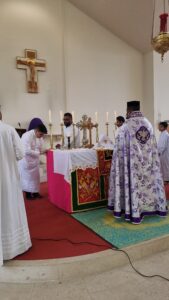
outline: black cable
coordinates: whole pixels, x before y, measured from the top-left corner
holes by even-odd
[[[134,266],[128,253],[125,251],[121,249],[115,248],[117,247],[112,248],[112,246],[108,247],[107,245],[103,245],[90,242],[84,242],[86,241],[80,242],[74,242],[68,239],[61,239],[43,238],[32,238],[32,240],[49,241],[59,242],[60,241],[66,241],[74,245],[80,245],[87,244],[102,247],[113,250],[113,251],[120,252],[124,253],[128,259],[130,265],[135,272],[141,276],[145,278],[153,278],[157,277],[163,279],[167,281],[169,281],[169,278],[163,276],[158,274],[152,275],[146,275],[137,270]]]
[[[137,270],[134,266],[129,255],[126,251],[119,249],[113,249],[112,247],[112,250],[119,252],[120,252],[124,253],[127,257],[130,264],[134,271],[141,276],[147,278],[151,278],[158,277],[167,281],[169,281],[169,278],[163,276],[158,274],[152,275],[146,275]]]
[[[74,245],[87,244],[95,246],[103,247],[105,248],[112,249],[112,246],[108,247],[107,245],[103,245],[90,242],[84,242],[86,241],[78,242],[74,242],[68,239],[64,238],[60,239],[44,238],[32,238],[32,240],[48,241],[52,241],[56,242],[55,241],[57,242],[62,241],[66,241]]]

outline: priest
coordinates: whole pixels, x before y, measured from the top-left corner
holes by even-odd
[[[46,127],[42,124],[38,125],[36,128],[29,131],[22,135],[22,142],[24,149],[25,153],[24,157],[19,163],[19,167],[20,175],[21,179],[22,189],[25,193],[27,199],[31,200],[42,197],[39,192],[40,188],[40,180],[39,167],[40,155],[45,153],[46,151],[44,147],[44,141],[43,137],[47,132],[47,131]]]
[[[23,159],[23,151],[21,142],[19,137],[15,129],[8,125],[2,122],[2,116],[0,112],[0,180],[0,265],[2,265],[4,260],[8,260],[13,258],[18,255],[26,251],[31,247],[31,243],[26,214],[25,209],[23,196],[20,185],[18,168],[17,165],[17,161]]]
[[[160,158],[161,168],[161,170],[164,182],[167,183],[169,183],[169,134],[167,130],[168,126],[168,123],[166,122],[160,122],[159,125],[159,131],[161,132],[160,137],[158,143],[158,150]]]
[[[130,221],[135,224],[141,223],[143,217],[147,215],[152,215],[156,214],[162,217],[166,216],[166,201],[162,176],[160,169],[160,164],[155,136],[154,135],[152,126],[148,120],[143,115],[140,111],[140,101],[132,101],[127,103],[127,120],[120,131],[116,138],[110,175],[108,202],[108,207],[114,211],[114,215],[117,219],[124,213],[126,221]]]
[[[78,128],[74,127],[75,135],[74,137],[73,130],[73,123],[72,114],[68,112],[64,114],[63,123],[64,121],[64,147],[65,149],[72,148],[79,148],[80,146],[80,133]],[[75,141],[75,145],[74,143]]]

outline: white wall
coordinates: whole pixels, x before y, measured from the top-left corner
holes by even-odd
[[[143,109],[144,115],[148,118],[150,122],[154,125],[155,116],[154,107],[154,68],[153,53],[152,51],[144,55],[144,82],[143,80],[144,87],[143,92],[144,90],[143,103]]]
[[[48,116],[48,111],[49,107],[53,108],[55,115],[59,109],[64,109],[65,105],[65,87],[63,61],[63,33],[62,0],[53,1],[53,0],[44,1],[24,0],[0,0],[0,34],[1,38],[0,49],[1,64],[0,73],[0,104],[2,105],[3,117],[5,121],[15,126],[20,122],[24,128],[32,118],[38,116],[47,122]],[[39,94],[31,94],[26,92],[26,76],[25,71],[16,69],[16,56],[24,56],[24,48],[34,49],[38,50],[38,57],[47,60],[47,71],[38,73],[39,81]]]
[[[78,118],[84,113],[94,116],[94,112],[98,111],[99,115],[100,131],[105,131],[105,115],[107,110],[111,115],[111,121],[113,121],[113,113],[115,110],[119,114],[126,115],[126,101],[136,99],[142,100],[143,96],[143,57],[140,53],[129,46],[114,35],[99,25],[70,4],[65,2],[65,55],[66,77],[67,110],[76,110]]]
[[[36,116],[40,117],[48,124],[48,108],[52,108],[53,117],[55,129],[59,130],[59,110],[75,110],[77,121],[84,112],[92,116],[96,110],[99,113],[100,131],[104,131],[105,113],[108,110],[112,116],[115,109],[118,114],[125,114],[127,100],[137,99],[142,100],[143,96],[143,55],[122,41],[88,17],[66,1],[62,0],[28,0],[0,0],[0,34],[1,38],[0,49],[1,64],[0,75],[0,101],[5,121],[15,126],[20,122],[23,127],[27,126],[29,120]],[[47,71],[39,73],[39,94],[30,94],[26,92],[26,86],[25,71],[16,69],[15,60],[16,56],[24,56],[24,48],[30,48],[38,50],[38,57],[47,60]]]
[[[169,121],[169,55],[168,53],[164,56],[164,60],[162,64],[160,55],[154,52],[154,81],[155,109],[155,116],[156,120],[162,120],[168,119]]]

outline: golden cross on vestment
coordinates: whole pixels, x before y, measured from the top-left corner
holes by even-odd
[[[26,70],[27,89],[28,92],[31,93],[38,93],[38,71],[46,71],[46,61],[42,59],[37,59],[37,51],[35,50],[25,49],[25,57],[17,57],[16,60],[17,68]]]

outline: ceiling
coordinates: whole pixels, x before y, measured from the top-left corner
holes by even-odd
[[[150,42],[151,38],[154,0],[70,0],[69,1],[86,14],[93,19],[112,32],[127,43],[143,53],[145,53],[151,50],[151,44]],[[159,0],[157,4],[159,5]]]

